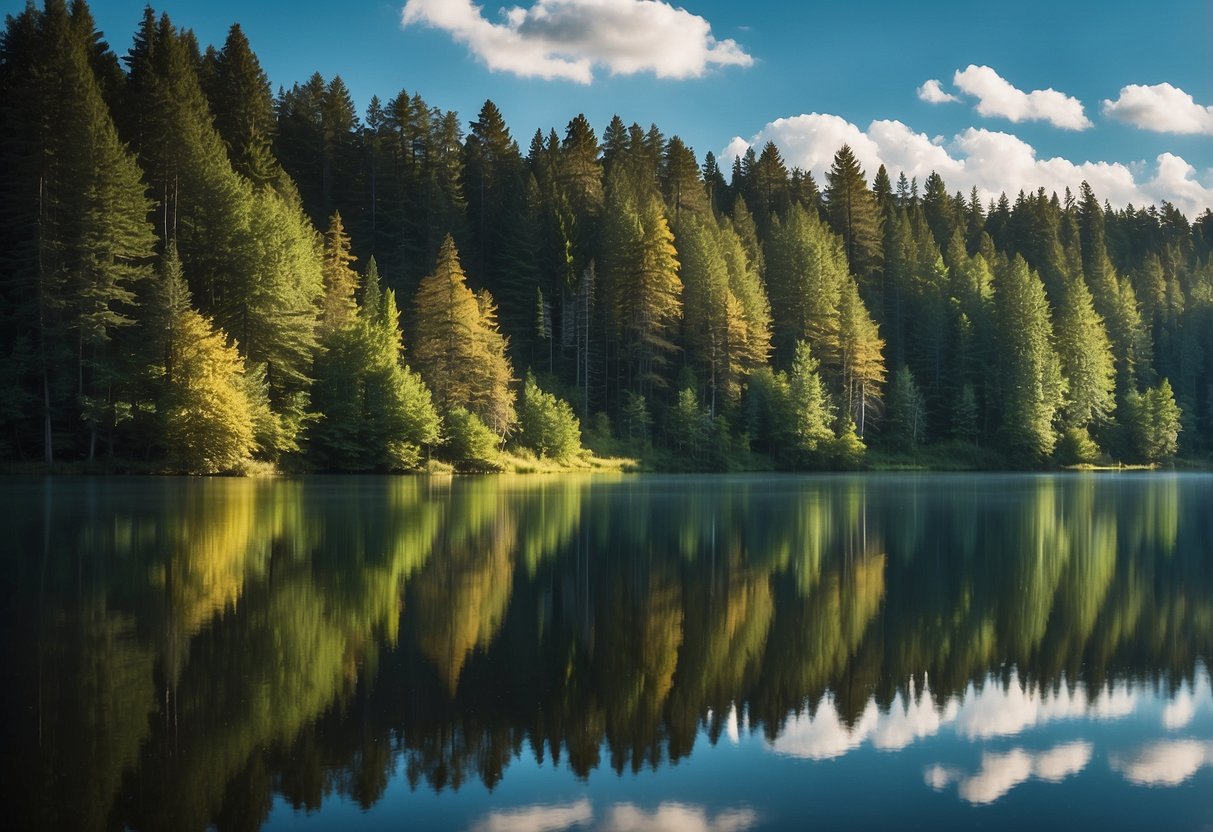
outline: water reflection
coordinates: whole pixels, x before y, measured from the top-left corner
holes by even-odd
[[[1043,752],[1033,753],[1017,747],[1006,753],[983,753],[980,770],[971,775],[939,765],[930,767],[925,774],[927,784],[938,791],[946,789],[952,782],[957,784],[960,798],[972,804],[986,804],[995,802],[1016,786],[1034,777],[1049,782],[1058,783],[1083,770],[1091,759],[1093,747],[1089,742],[1078,741],[1060,745]]]
[[[318,809],[334,794],[369,808],[381,800],[394,776],[442,792],[475,781],[494,788],[522,755],[589,777],[596,769],[655,770],[691,755],[696,744],[758,734],[775,756],[833,760],[865,745],[888,752],[944,735],[972,743],[1011,738],[1050,723],[1118,718],[1156,707],[1161,740],[1109,752],[1106,764],[1131,784],[1185,783],[1213,761],[1209,739],[1183,734],[1212,705],[1204,662],[1213,652],[1212,478],[1160,476],[1119,478],[1015,477],[317,479],[304,481],[60,480],[1,482],[15,542],[3,608],[12,680],[5,693],[5,799],[23,828],[189,828],[255,826],[266,819],[276,797],[299,809]],[[966,767],[940,763],[927,768],[926,784],[974,804],[990,803],[1029,780],[1060,783],[1094,765],[1092,740],[1074,739],[1047,747],[997,746]],[[759,822],[748,809],[618,803],[606,808],[575,801],[486,814],[477,829],[560,828],[595,821],[609,828],[745,829]]]

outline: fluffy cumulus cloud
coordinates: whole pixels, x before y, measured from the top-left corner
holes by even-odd
[[[1192,95],[1168,83],[1162,83],[1153,86],[1133,85],[1122,87],[1116,100],[1103,100],[1103,112],[1107,116],[1143,129],[1164,133],[1213,135],[1213,106],[1202,106],[1195,101]]]
[[[752,145],[758,152],[768,140],[778,145],[788,165],[810,171],[821,181],[839,147],[849,144],[870,180],[882,163],[895,181],[899,173],[922,180],[933,171],[941,175],[951,191],[977,189],[984,199],[996,198],[1002,191],[1013,197],[1020,190],[1032,191],[1043,186],[1049,192],[1063,193],[1067,187],[1076,193],[1082,181],[1087,181],[1101,200],[1108,199],[1114,206],[1141,206],[1170,201],[1191,218],[1213,206],[1213,171],[1198,171],[1179,156],[1164,152],[1150,164],[1133,165],[1099,161],[1075,162],[1061,157],[1041,158],[1030,144],[1013,134],[972,127],[942,142],[892,119],[872,121],[865,130],[836,115],[812,113],[771,121],[748,141],[738,136],[720,153],[721,165],[728,165]]]
[[[1017,747],[1005,753],[983,753],[981,769],[972,775],[936,764],[926,769],[923,776],[928,785],[939,792],[956,782],[960,798],[972,804],[987,804],[995,802],[1016,786],[1034,777],[1049,782],[1059,782],[1083,770],[1092,758],[1093,747],[1089,742],[1077,741],[1057,746],[1047,751],[1035,753]]]
[[[977,99],[977,110],[981,115],[1003,117],[1013,122],[1032,121],[1046,121],[1063,129],[1082,130],[1092,126],[1079,100],[1053,89],[1037,90],[1025,92],[1017,88],[988,66],[971,65],[955,73],[953,82],[960,91]]]
[[[590,802],[584,799],[568,804],[554,805],[540,804],[508,810],[501,810],[490,813],[472,826],[473,832],[556,832],[575,826],[587,824],[592,820],[593,814]]]
[[[537,0],[530,6],[504,9],[499,20],[489,20],[472,0],[407,0],[401,16],[403,26],[420,25],[441,29],[466,46],[491,69],[528,77],[568,80],[585,84],[592,82],[595,66],[622,75],[651,72],[660,78],[680,79],[702,76],[710,68],[720,66],[750,66],[754,60],[732,39],[716,40],[707,20],[662,0]]]
[[[712,816],[701,806],[672,802],[663,802],[655,810],[647,811],[630,803],[619,803],[605,809],[602,819],[595,825],[595,813],[589,799],[583,799],[569,804],[539,804],[491,812],[471,826],[472,832],[561,832],[572,829],[593,829],[597,832],[744,832],[754,827],[758,820],[757,814],[750,808],[726,809]]]
[[[919,99],[929,103],[936,104],[960,101],[956,96],[943,90],[940,81],[936,79],[929,79],[922,84],[917,90],[917,95]]]
[[[703,807],[666,801],[650,812],[629,803],[617,804],[608,811],[604,822],[600,829],[604,832],[742,832],[754,828],[758,820],[757,814],[751,809],[737,809],[725,810],[714,816],[710,816]]]
[[[1177,786],[1189,779],[1206,764],[1213,764],[1213,746],[1193,739],[1154,742],[1144,746],[1131,754],[1113,757],[1111,761],[1113,768],[1121,773],[1129,782],[1140,785],[1163,787]]]

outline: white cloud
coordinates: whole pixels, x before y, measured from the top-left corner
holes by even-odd
[[[723,811],[711,818],[702,807],[673,802],[664,802],[650,813],[630,803],[616,804],[608,813],[605,822],[601,828],[603,832],[743,832],[754,827],[758,820],[757,814],[751,809],[733,809]]]
[[[1036,755],[1033,764],[1033,774],[1040,779],[1050,782],[1058,782],[1082,771],[1092,758],[1093,747],[1089,742],[1076,741],[1058,746],[1049,751]]]
[[[1062,193],[1067,186],[1075,193],[1085,179],[1100,198],[1120,207],[1130,203],[1138,207],[1168,201],[1192,218],[1213,206],[1213,171],[1198,171],[1182,158],[1166,152],[1156,157],[1153,166],[1097,161],[1076,162],[1060,157],[1040,158],[1032,145],[1009,133],[971,127],[942,144],[898,121],[875,120],[864,130],[837,115],[812,113],[771,121],[748,141],[736,136],[720,154],[721,164],[726,165],[752,145],[759,148],[767,141],[775,141],[788,164],[810,171],[822,181],[836,151],[845,143],[850,145],[869,179],[883,163],[894,181],[901,172],[921,180],[934,171],[939,173],[952,191],[976,187],[983,199],[995,198],[1002,192],[1033,191],[1040,187]]]
[[[1103,112],[1107,116],[1143,129],[1164,133],[1213,135],[1213,106],[1207,107],[1196,103],[1192,95],[1168,83],[1162,83],[1153,86],[1133,85],[1123,86],[1116,100],[1103,100]]]
[[[922,84],[917,90],[917,95],[919,99],[928,103],[936,104],[954,102],[960,101],[956,96],[943,90],[940,81],[936,79],[929,79]]]
[[[471,827],[472,832],[559,832],[575,826],[587,825],[592,821],[593,813],[589,799],[584,798],[577,802],[561,805],[549,805],[543,804],[491,812]]]
[[[1174,700],[1164,707],[1162,715],[1162,721],[1165,728],[1170,731],[1182,729],[1190,723],[1195,714],[1195,702],[1190,692],[1185,689],[1180,691]]]
[[[995,802],[1016,786],[1034,777],[1054,784],[1082,771],[1091,759],[1093,748],[1090,743],[1077,741],[1057,746],[1050,750],[1036,754],[1017,747],[1006,753],[983,753],[980,771],[969,777],[962,772],[936,765],[927,768],[924,773],[925,783],[940,792],[952,783],[958,783],[958,796],[971,804],[986,804]]]
[[[1032,757],[1022,749],[1014,749],[1005,754],[983,753],[982,766],[976,775],[961,780],[958,790],[960,797],[968,802],[976,804],[986,804],[994,802],[1016,786],[1030,778],[1032,771]]]
[[[1064,129],[1083,130],[1092,126],[1079,100],[1053,89],[1037,90],[1025,93],[1003,78],[992,67],[969,65],[966,69],[956,71],[953,82],[961,91],[978,99],[977,110],[981,115],[1004,117],[1013,122],[1040,120]]]
[[[1195,740],[1184,740],[1162,741],[1144,746],[1135,753],[1129,756],[1113,758],[1111,767],[1121,772],[1130,783],[1148,786],[1177,786],[1192,777],[1204,764],[1213,763],[1213,748]]]
[[[528,9],[520,6],[503,9],[501,22],[491,22],[471,0],[407,0],[402,12],[402,26],[424,25],[443,30],[465,45],[491,69],[523,76],[591,83],[596,65],[621,76],[650,71],[660,78],[698,78],[713,66],[750,66],[754,60],[732,39],[716,40],[708,20],[661,0],[536,0]]]

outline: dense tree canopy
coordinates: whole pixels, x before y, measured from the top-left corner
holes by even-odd
[[[950,191],[940,174],[919,182],[881,166],[869,181],[849,147],[840,148],[819,185],[771,143],[739,155],[728,178],[713,154],[700,158],[680,137],[614,117],[599,136],[584,115],[534,133],[523,155],[500,108],[488,100],[468,123],[405,90],[372,100],[361,117],[342,79],[314,75],[273,94],[252,46],[236,24],[222,43],[202,51],[192,33],[148,8],[121,60],[107,49],[84,3],[49,0],[9,18],[0,45],[0,257],[4,266],[0,297],[0,455],[7,459],[84,460],[98,455],[178,466],[154,430],[166,400],[149,385],[142,329],[161,314],[149,274],[173,269],[167,252],[174,247],[199,326],[236,351],[255,436],[248,452],[274,463],[344,469],[405,467],[433,443],[427,400],[441,419],[460,407],[508,444],[523,376],[533,368],[600,437],[678,447],[693,406],[707,411],[712,430],[756,464],[822,464],[793,449],[815,445],[821,413],[831,414],[831,441],[902,449],[960,438],[1006,462],[1049,464],[1060,436],[1092,459],[1157,459],[1208,452],[1213,431],[1213,212],[1186,219],[1172,205],[1112,207],[1084,185],[1075,193],[1020,192],[988,201]],[[410,413],[412,437],[366,421],[378,406]],[[407,301],[403,336],[386,321],[388,292]],[[375,290],[354,269],[376,262]],[[1145,411],[1155,412],[1151,439],[1140,425]]]

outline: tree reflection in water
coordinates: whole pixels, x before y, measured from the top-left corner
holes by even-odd
[[[21,828],[256,826],[266,818],[275,793],[299,808],[317,808],[333,793],[372,807],[397,772],[434,790],[456,789],[473,777],[492,788],[521,753],[565,763],[582,778],[601,768],[638,771],[690,756],[702,730],[711,744],[739,725],[763,732],[775,752],[824,760],[860,745],[897,749],[945,729],[964,737],[1013,736],[1026,726],[1126,707],[1159,684],[1176,725],[1209,688],[1202,664],[1213,642],[1210,479],[1159,475],[1147,477],[546,478],[227,480],[61,480],[4,482],[15,541],[4,610],[12,678],[6,692],[5,798]],[[1072,743],[1038,751],[1014,749],[983,759],[979,770],[928,769],[927,783],[980,804],[1031,778],[1061,780],[1088,764],[1091,747]],[[1176,739],[1111,761],[1129,782],[1179,782],[1213,760],[1209,744]]]

